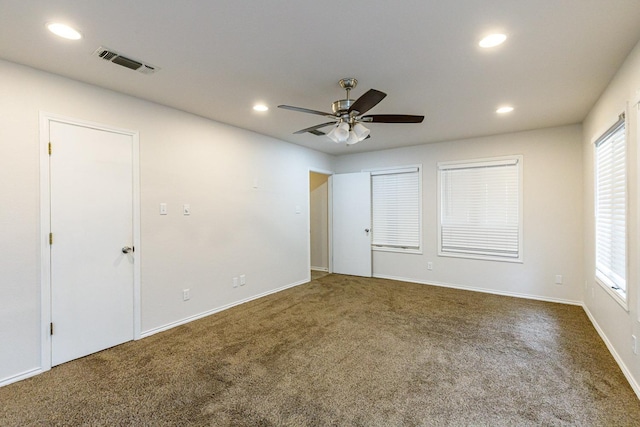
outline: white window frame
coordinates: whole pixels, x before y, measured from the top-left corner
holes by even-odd
[[[624,112],[614,124],[593,141],[594,198],[594,272],[595,282],[599,285],[619,304],[628,312],[628,295],[629,283],[628,279],[629,275],[628,243],[629,217],[629,187],[628,183],[629,159],[629,129]],[[618,288],[617,284],[610,279],[602,272],[598,270],[598,254],[597,234],[598,220],[597,216],[598,196],[598,166],[597,150],[598,146],[606,140],[618,130],[620,126],[624,126],[625,142],[625,157],[624,161],[625,167],[625,240],[624,244],[625,248],[625,284],[624,289]]]
[[[523,263],[524,258],[523,231],[524,226],[523,217],[523,155],[506,156],[489,158],[444,162],[438,162],[437,187],[438,201],[438,256],[507,262],[518,263]],[[448,251],[443,249],[443,238],[442,234],[443,226],[443,215],[442,172],[453,169],[478,168],[505,165],[512,164],[517,167],[518,175],[518,243],[517,256],[504,256],[488,254],[484,254],[472,251],[467,252],[461,251]]]
[[[393,167],[363,169],[362,172],[369,172],[372,177],[372,232],[375,236],[375,227],[373,223],[373,176],[378,175],[418,172],[418,193],[419,215],[418,231],[419,243],[417,248],[411,247],[383,246],[373,244],[373,237],[372,240],[372,251],[389,252],[417,254],[422,254],[423,243],[422,222],[423,217],[422,214],[423,209],[422,196],[423,181],[422,176],[422,164],[415,164],[413,165],[409,165]]]

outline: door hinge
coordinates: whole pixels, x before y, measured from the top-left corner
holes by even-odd
[[[52,245],[53,243],[53,233],[49,233],[49,244]]]
[[[54,331],[54,328],[53,323],[50,323],[50,335],[53,335]]]
[[[48,154],[51,155],[52,153],[52,144],[50,141],[48,144]]]

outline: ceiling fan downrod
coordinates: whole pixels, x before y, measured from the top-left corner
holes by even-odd
[[[341,87],[346,90],[346,99],[344,99],[333,102],[332,106],[332,110],[334,114],[339,115],[343,119],[347,119],[349,114],[346,114],[351,106],[356,100],[350,99],[350,91],[357,86],[357,79],[353,78],[344,78],[339,81]]]

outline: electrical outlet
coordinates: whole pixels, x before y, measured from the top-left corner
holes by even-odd
[[[246,275],[242,274],[244,275],[240,275],[240,286],[244,286],[246,283]]]
[[[433,263],[431,262],[427,262],[427,269],[429,270],[433,270]]]
[[[234,277],[233,280],[233,287],[236,288],[238,287],[239,281],[238,277]]]
[[[183,301],[188,301],[190,298],[190,289],[183,289]]]

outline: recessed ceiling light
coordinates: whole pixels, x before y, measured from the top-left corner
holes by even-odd
[[[83,36],[76,30],[64,24],[58,23],[50,23],[46,26],[51,32],[61,37],[72,40],[79,40]]]
[[[269,107],[263,104],[256,104],[258,105],[254,105],[253,109],[256,111],[263,112],[268,111]]]
[[[498,108],[496,111],[496,113],[501,114],[509,113],[513,111],[514,109],[513,107],[509,106],[505,106]]]
[[[492,34],[485,37],[479,42],[479,46],[485,48],[495,47],[496,46],[501,44],[506,40],[507,36],[504,34]]]

